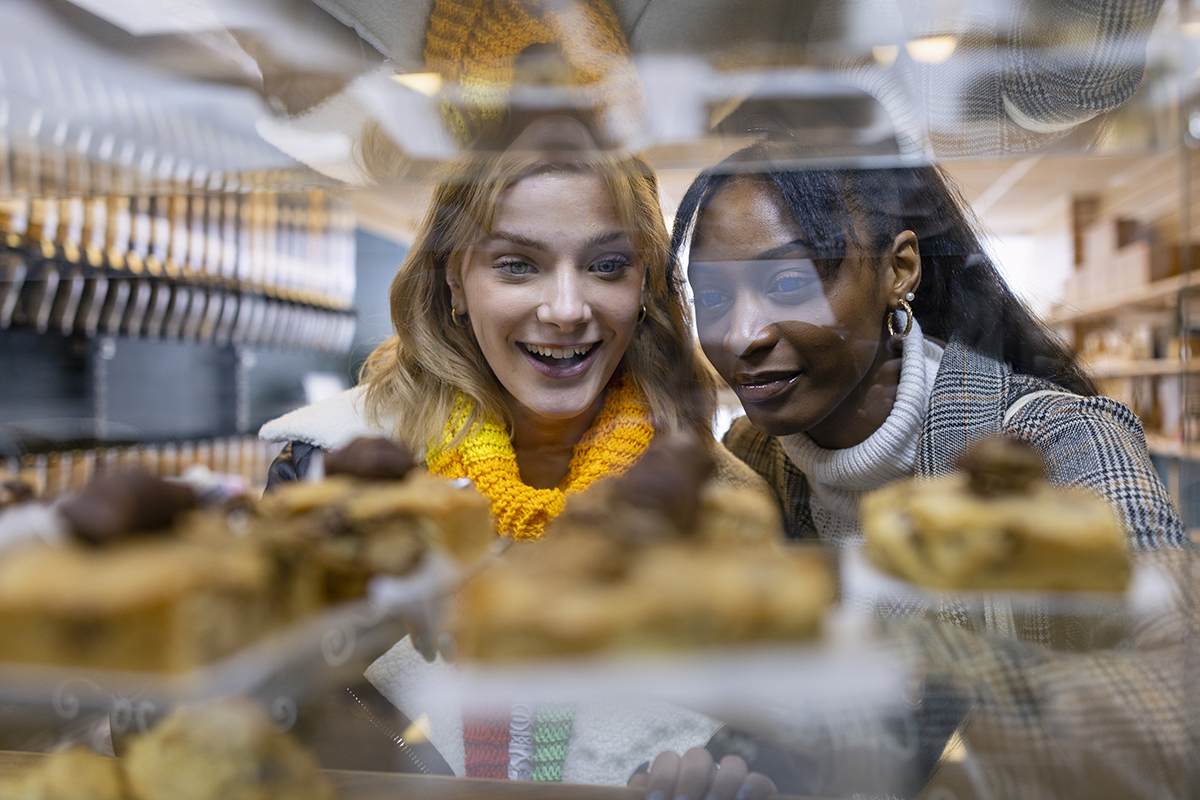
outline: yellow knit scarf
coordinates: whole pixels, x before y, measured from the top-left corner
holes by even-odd
[[[444,81],[458,86],[459,101],[442,100],[441,111],[448,130],[462,147],[502,125],[515,75],[516,58],[531,44],[551,44],[559,46],[571,74],[559,77],[579,94],[581,108],[595,105],[617,132],[628,136],[642,122],[644,98],[626,39],[615,14],[607,0],[586,0],[563,7],[507,0],[433,0],[424,50],[427,71],[440,73]]]
[[[535,489],[522,482],[510,436],[504,425],[490,418],[479,426],[455,449],[446,448],[465,424],[471,400],[460,395],[455,413],[447,424],[441,446],[431,449],[427,456],[427,466],[432,473],[448,479],[467,477],[489,499],[500,533],[518,539],[535,539],[541,536],[546,524],[563,510],[566,494],[580,492],[602,477],[622,474],[640,458],[654,436],[649,411],[643,395],[623,373],[610,382],[603,409],[578,445],[574,448],[567,475],[556,489]]]

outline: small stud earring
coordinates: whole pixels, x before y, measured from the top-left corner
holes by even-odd
[[[905,298],[907,301],[912,302],[915,298],[915,294],[911,291],[906,293]]]

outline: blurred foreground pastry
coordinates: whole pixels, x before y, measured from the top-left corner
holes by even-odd
[[[5,776],[0,782],[0,800],[129,800],[130,795],[121,764],[117,759],[96,754],[85,747],[79,746],[48,756],[34,767],[18,775]]]
[[[100,756],[81,746],[47,756],[25,773],[0,779],[0,800],[334,800],[334,789],[318,770],[314,757],[286,734],[279,733],[268,713],[252,701],[235,698],[203,706],[178,708],[152,731],[135,739],[124,759]]]
[[[980,442],[960,460],[961,472],[932,480],[899,481],[864,497],[862,509],[867,555],[879,569],[919,584],[942,589],[1064,590],[1069,591],[1124,591],[1130,577],[1130,562],[1124,530],[1108,503],[1087,491],[1049,486],[1043,478],[1040,457],[1030,446],[1013,439],[998,437]]]
[[[391,440],[362,438],[326,457],[326,477],[318,482],[299,482],[282,485],[259,502],[251,529],[256,538],[273,544],[279,552],[298,547],[315,558],[323,575],[325,600],[330,602],[364,595],[371,574],[403,575],[413,569],[431,547],[443,547],[466,565],[484,556],[495,539],[488,501],[472,487],[459,487],[416,468],[410,454]]]
[[[232,699],[203,706],[178,708],[151,732],[134,740],[124,761],[125,774],[135,800],[333,800],[334,789],[318,771],[314,757],[290,737],[277,731],[274,720],[258,705],[248,700]]]
[[[608,651],[666,651],[739,642],[804,638],[817,634],[823,613],[833,598],[833,582],[825,559],[815,554],[788,551],[782,544],[778,510],[765,496],[705,485],[713,460],[694,436],[657,437],[643,459],[622,477],[603,481],[582,494],[569,496],[564,512],[548,526],[542,541],[513,544],[499,563],[477,576],[464,587],[459,644],[467,657],[495,660]]]
[[[494,540],[487,501],[471,488],[458,488],[415,469],[409,453],[385,440],[363,440],[329,457],[330,477],[321,482],[289,485],[256,504],[244,497],[219,509],[199,509],[197,495],[187,486],[135,471],[102,474],[55,510],[39,505],[30,520],[60,519],[71,535],[54,538],[32,533],[0,551],[0,660],[141,671],[182,672],[227,656],[276,629],[332,603],[364,597],[369,579],[376,574],[402,575],[413,569],[430,548],[444,545],[465,561],[479,556]]]
[[[189,536],[195,496],[187,488],[170,484],[143,473],[131,472],[102,476],[59,508],[73,535],[65,541],[46,542],[36,537],[10,545],[0,555],[0,660],[47,663],[120,669],[177,672],[221,657],[252,641],[277,622],[272,604],[273,565],[257,546],[226,531],[219,537]]]

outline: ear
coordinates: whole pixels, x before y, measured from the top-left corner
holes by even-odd
[[[921,275],[921,263],[916,235],[909,229],[897,235],[894,240],[890,251],[891,273],[888,290],[889,294],[889,304],[894,308],[900,307],[898,301],[911,292],[915,293],[920,283]]]
[[[457,270],[452,265],[448,265],[445,273],[446,281],[451,293],[451,306],[452,312],[461,316],[468,313],[467,305],[461,279],[461,267],[470,259],[470,248],[469,248]]]

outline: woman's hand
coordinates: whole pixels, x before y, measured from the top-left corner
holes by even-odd
[[[416,569],[404,576],[379,575],[372,578],[368,586],[368,596],[375,606],[402,620],[414,648],[428,661],[434,661],[439,652],[447,662],[454,663],[458,649],[454,637],[449,633],[453,615],[452,591],[462,578],[462,571],[454,561],[439,553],[427,553]]]
[[[634,772],[628,783],[628,787],[644,789],[648,792],[647,800],[759,800],[775,795],[777,790],[773,782],[763,774],[749,772],[743,759],[734,755],[725,756],[718,766],[706,749],[697,747],[687,751],[682,757],[671,751],[663,751],[650,766],[644,765]]]

